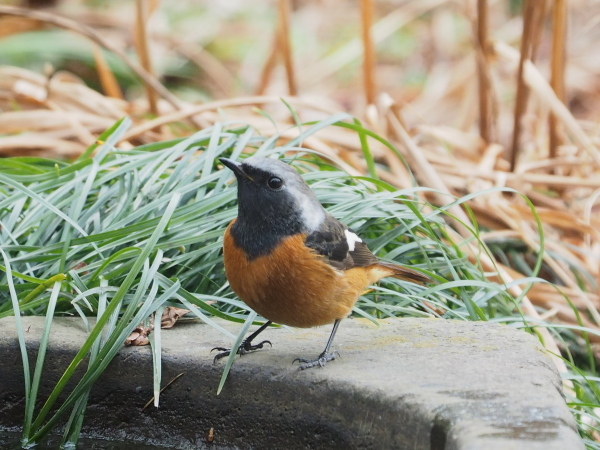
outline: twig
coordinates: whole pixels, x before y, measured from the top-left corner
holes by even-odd
[[[365,97],[367,105],[374,105],[376,101],[375,73],[375,54],[373,46],[372,34],[373,14],[373,0],[360,0],[362,41],[363,47],[363,78]]]
[[[552,49],[551,68],[551,76],[550,83],[558,99],[564,103],[565,99],[565,85],[564,81],[565,65],[566,18],[567,14],[567,9],[565,0],[554,0],[553,15]],[[557,153],[557,148],[561,145],[562,141],[558,128],[560,124],[554,114],[550,114],[549,121],[549,154],[550,158],[554,158]]]
[[[538,7],[532,25],[533,28],[532,33],[531,52],[529,60],[533,63],[535,63],[537,55],[537,50],[538,50],[543,32],[544,13],[546,9],[546,0],[536,0],[536,1]]]
[[[279,18],[278,27],[278,34],[280,43],[279,47],[282,53],[287,79],[289,96],[297,96],[297,87],[295,77],[290,39],[290,25],[289,0],[278,0],[278,7]]]
[[[123,95],[119,85],[114,74],[110,69],[103,55],[100,47],[96,44],[92,42],[92,48],[98,74],[103,91],[108,96],[114,98],[123,99]]]
[[[177,380],[185,374],[181,373],[177,375],[172,379],[162,388],[161,389],[159,393],[162,394],[165,389],[166,389]],[[155,398],[154,395],[144,406],[142,409],[142,412],[146,410],[153,402]]]
[[[489,143],[491,139],[490,106],[490,100],[489,96],[491,87],[489,77],[488,37],[488,4],[487,0],[477,0],[477,42],[478,54],[477,63],[478,75],[479,97],[479,121],[480,135],[485,142]]]
[[[142,67],[150,74],[153,74],[148,45],[146,26],[148,18],[147,5],[146,0],[136,0],[136,15],[135,38],[134,40]],[[149,108],[153,115],[158,115],[158,111],[156,93],[150,85],[146,84],[146,90],[149,104]]]
[[[534,19],[537,2],[536,0],[524,0],[523,7],[523,28],[521,42],[520,57],[517,76],[517,87],[515,104],[513,133],[510,158],[510,170],[514,172],[518,156],[521,131],[521,118],[526,109],[528,93],[527,87],[523,78],[523,73],[525,62],[531,55],[531,45]]]

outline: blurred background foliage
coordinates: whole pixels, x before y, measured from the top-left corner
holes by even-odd
[[[600,277],[600,102],[600,60],[596,54],[600,35],[600,2],[592,0],[360,0],[291,0],[214,2],[206,0],[157,1],[9,0],[0,5],[0,156],[14,157],[30,156],[71,160],[89,157],[100,134],[126,115],[133,125],[118,135],[117,148],[125,151],[185,137],[221,122],[249,124],[262,136],[277,136],[277,144],[286,145],[303,131],[294,123],[322,121],[342,111],[354,115],[367,128],[393,144],[393,149],[359,131],[341,127],[328,127],[308,136],[301,145],[353,176],[368,175],[398,189],[411,189],[417,183],[429,188],[415,193],[423,200],[448,209],[458,236],[473,238],[463,227],[471,213],[479,225],[479,237],[494,257],[479,263],[491,281],[508,282],[536,275],[554,284],[535,283],[522,299],[521,310],[530,319],[547,325],[551,331],[543,343],[587,375],[569,400],[588,405],[579,417],[582,431],[594,444],[598,399],[596,363],[600,355],[600,322],[598,284]],[[511,188],[526,195],[536,208],[535,212]],[[469,209],[450,204],[459,197]],[[575,379],[558,363],[566,379]],[[517,298],[523,293],[513,287],[511,294]]]

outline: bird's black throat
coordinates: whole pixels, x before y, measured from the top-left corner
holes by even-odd
[[[244,189],[237,193],[239,206],[238,217],[231,229],[231,235],[236,246],[243,250],[247,257],[251,259],[270,254],[284,238],[298,234],[307,232],[302,220],[300,213],[292,201],[281,201],[281,197],[271,199],[269,193],[265,192],[259,197],[252,195],[245,195]]]

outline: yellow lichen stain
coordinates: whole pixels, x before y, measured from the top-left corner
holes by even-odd
[[[481,349],[479,350],[486,351],[494,351],[500,349],[496,346],[483,346],[479,348]]]
[[[427,340],[429,341],[425,341],[415,342],[413,345],[414,347],[419,348],[429,348],[438,345],[438,342],[433,340]]]
[[[356,350],[366,350],[374,348],[384,347],[393,345],[397,345],[409,342],[409,340],[402,336],[392,335],[387,336],[383,336],[372,339],[367,342],[362,343],[358,343],[346,344],[343,346],[345,349]]]
[[[390,335],[392,336],[384,336],[374,339],[374,343],[377,345],[381,345],[382,346],[408,342],[410,341],[406,338],[402,336],[394,335]]]
[[[447,339],[450,341],[455,343],[466,344],[472,344],[477,343],[477,339],[461,336],[457,336]]]

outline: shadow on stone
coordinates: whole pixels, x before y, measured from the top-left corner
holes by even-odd
[[[327,338],[329,329],[298,330],[270,329],[263,332],[275,347],[237,358],[221,396],[215,394],[223,364],[212,365],[210,348],[227,343],[207,325],[182,325],[163,332],[163,386],[179,374],[184,374],[162,393],[159,408],[142,408],[152,396],[152,362],[149,347],[123,348],[93,388],[82,431],[86,437],[177,448],[322,448],[499,449],[556,450],[584,448],[560,392],[560,378],[538,342],[531,336],[508,327],[489,324],[420,319],[402,319],[383,323],[379,328],[360,320],[345,320],[335,343],[342,356],[321,369],[299,372],[291,363],[295,357],[317,355]],[[23,386],[21,360],[11,318],[0,320],[0,427],[20,427],[23,415]],[[86,336],[79,320],[59,319],[53,324],[41,395],[48,393]],[[24,317],[25,327],[31,326],[27,344],[33,358],[43,324],[40,318]],[[79,448],[116,448],[87,443]],[[219,323],[236,334],[236,324]],[[212,428],[214,440],[209,442],[208,435]]]

